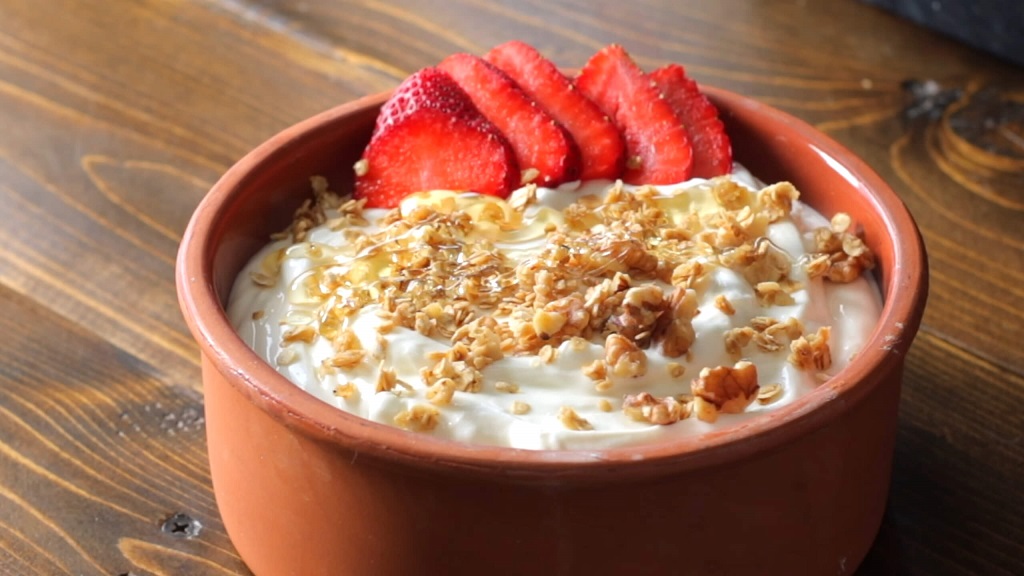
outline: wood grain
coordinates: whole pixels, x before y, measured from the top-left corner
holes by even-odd
[[[858,574],[1019,574],[1024,551],[1024,438],[1024,71],[860,2],[840,0],[600,1],[570,0],[453,1],[303,0],[6,0],[0,4],[0,327],[8,337],[0,341],[0,574],[247,574],[217,518],[206,460],[196,349],[177,310],[172,266],[181,232],[202,195],[231,163],[276,131],[342,101],[391,88],[405,75],[457,51],[481,52],[509,38],[528,40],[562,66],[578,67],[596,48],[619,41],[646,67],[681,61],[696,79],[761,99],[805,119],[855,151],[892,184],[919,222],[929,251],[932,289],[922,332],[908,356],[891,499],[879,539]],[[179,511],[201,522],[200,534],[188,539],[160,530],[165,520]]]
[[[4,287],[0,291],[0,330],[20,337],[4,339],[0,346],[2,357],[0,403],[0,469],[0,566],[11,573],[40,574],[109,574],[141,567],[155,573],[178,574],[234,573],[243,567],[221,527],[212,495],[205,451],[201,395],[188,387],[164,385],[159,370],[76,324]],[[203,527],[198,538],[184,539],[160,529],[165,519],[181,511],[199,520]],[[183,570],[170,570],[169,560]]]

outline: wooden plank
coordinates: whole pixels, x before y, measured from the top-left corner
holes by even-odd
[[[219,521],[210,486],[201,395],[191,389],[166,383],[154,368],[50,311],[5,288],[0,288],[0,331],[19,336],[0,340],[0,471],[0,565],[7,573],[44,574],[115,574],[128,572],[174,574],[234,574],[244,570]],[[161,529],[165,519],[182,512],[203,524],[197,536],[191,539]]]

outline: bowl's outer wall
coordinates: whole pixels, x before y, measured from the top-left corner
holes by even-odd
[[[650,480],[590,486],[565,486],[556,481],[527,483],[402,471],[356,451],[315,439],[283,425],[247,400],[208,360],[204,364],[210,460],[218,506],[233,542],[255,575],[328,576],[342,574],[406,575],[417,574],[678,574],[783,575],[852,573],[870,546],[880,523],[889,483],[901,365],[896,363],[877,376],[883,381],[867,397],[831,423],[780,448],[738,462]]]
[[[765,180],[790,178],[822,213],[845,210],[864,226],[867,242],[878,256],[882,289],[888,299],[908,281],[918,288],[907,304],[876,368],[860,375],[851,393],[838,378],[822,387],[833,398],[784,433],[755,435],[715,453],[656,460],[657,465],[611,463],[605,468],[554,461],[526,475],[515,461],[481,471],[450,466],[444,457],[410,459],[381,448],[379,441],[333,441],[331,427],[290,408],[311,400],[295,386],[270,392],[251,377],[258,363],[240,364],[239,340],[203,324],[200,319],[224,315],[222,305],[240,268],[272,232],[282,228],[308,190],[308,176],[323,173],[341,190],[351,182],[351,166],[368,138],[380,96],[331,115],[324,125],[284,133],[266,144],[275,150],[270,162],[247,157],[236,166],[230,185],[246,190],[231,203],[204,208],[217,211],[208,230],[189,228],[183,246],[206,235],[207,263],[219,302],[195,302],[188,294],[181,298],[186,317],[201,346],[211,468],[218,505],[234,544],[256,575],[545,573],[839,574],[852,572],[868,549],[880,522],[889,482],[903,355],[919,324],[926,290],[924,249],[908,215],[899,242],[888,231],[894,224],[878,212],[878,199],[859,191],[857,181],[835,170],[835,159],[802,141],[802,122],[792,130],[785,115],[764,122],[763,110],[725,93],[712,92],[736,144],[736,157]],[[179,263],[179,291],[204,280],[196,262]],[[367,434],[409,442],[402,432],[366,423]],[[621,473],[627,467],[644,473]]]

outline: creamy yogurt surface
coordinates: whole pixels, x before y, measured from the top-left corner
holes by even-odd
[[[637,195],[630,201],[657,211],[667,232],[646,241],[652,252],[686,253],[667,270],[613,274],[599,269],[625,306],[643,296],[642,286],[657,286],[662,291],[646,318],[677,314],[684,333],[692,326],[692,340],[684,353],[669,354],[663,341],[664,319],[629,332],[629,317],[620,307],[602,327],[571,337],[556,310],[554,317],[492,307],[462,306],[476,317],[491,315],[514,327],[515,338],[541,338],[516,350],[505,325],[501,352],[492,351],[469,384],[442,375],[454,359],[456,372],[467,371],[448,331],[429,327],[443,307],[418,304],[419,324],[407,328],[382,309],[393,305],[376,288],[385,279],[400,300],[403,286],[415,285],[415,278],[395,288],[387,247],[367,242],[397,219],[385,210],[356,210],[313,227],[297,241],[291,236],[275,240],[254,256],[236,281],[227,307],[231,322],[244,341],[294,384],[333,406],[371,420],[461,442],[531,449],[596,449],[642,444],[685,435],[699,435],[776,409],[811,391],[850,361],[870,336],[882,309],[877,287],[865,274],[849,276],[870,264],[842,216],[830,221],[786,194],[792,187],[765,187],[739,166],[727,182],[697,179],[671,186],[637,187],[605,182],[578,183],[555,190],[523,188],[507,201],[437,191],[404,199],[400,211],[406,217],[418,209],[467,212],[474,240],[499,253],[505,265],[521,264],[533,276],[546,267],[530,265],[553,236],[573,226],[601,231],[610,224],[588,215],[609,210],[609,195]],[[756,367],[756,389],[740,390],[739,410],[722,395],[738,396],[734,386],[708,400],[697,382],[709,369],[736,370],[750,362]],[[619,332],[642,353],[644,367],[616,371],[609,359],[608,334]],[[687,239],[695,222],[728,212],[725,225],[739,226],[744,246],[731,234],[709,232]],[[737,257],[745,249],[786,264],[780,278],[757,278],[757,256]],[[435,227],[403,225],[404,250],[430,237]],[[690,313],[670,307],[671,294],[678,289],[680,299],[688,291]],[[594,294],[581,289],[578,300],[591,304]],[[788,213],[769,223],[774,205]],[[556,335],[544,339],[549,323]],[[800,346],[812,356],[799,358]],[[832,254],[819,250],[831,242]],[[491,286],[486,278],[473,286]],[[471,250],[457,258],[472,259]],[[696,265],[700,273],[684,274]]]

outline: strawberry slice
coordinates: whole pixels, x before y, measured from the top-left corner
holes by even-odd
[[[732,154],[731,143],[723,125],[718,116],[718,110],[699,89],[697,83],[686,75],[684,67],[677,64],[669,64],[649,74],[688,132],[693,148],[693,177],[709,178],[730,173],[732,169]]]
[[[521,41],[510,41],[492,49],[484,58],[507,74],[550,115],[567,129],[579,147],[582,160],[580,180],[615,179],[621,175],[625,165],[625,146],[618,128],[595,104],[577,91],[571,80],[559,71],[555,64],[541,55],[535,48]]]
[[[684,181],[690,177],[692,168],[692,150],[687,133],[670,106],[662,97],[657,87],[635,63],[621,46],[614,44],[602,49],[587,62],[576,79],[576,85],[582,94],[596,103],[616,124],[624,136],[627,152],[627,163],[623,181],[634,184],[666,184]]]
[[[449,75],[435,68],[424,68],[401,83],[379,113],[373,134],[360,162],[356,164],[355,198],[366,198],[368,207],[395,207],[404,196],[419,191],[436,189],[465,190],[506,198],[521,180],[513,149],[502,133],[477,110],[469,97]]]
[[[580,153],[577,145],[569,133],[540,107],[507,75],[478,56],[462,53],[449,56],[439,64],[438,68],[450,74],[469,96],[480,111],[504,133],[513,146],[520,167],[526,176],[534,169],[537,173],[533,181],[542,186],[552,187],[580,178]]]

